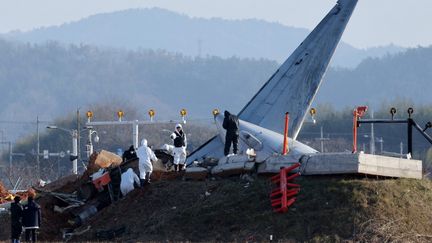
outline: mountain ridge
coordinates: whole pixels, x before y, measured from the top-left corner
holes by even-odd
[[[129,50],[146,49],[156,50],[161,49],[171,52],[177,52],[190,56],[219,56],[225,58],[233,57],[246,58],[263,58],[283,62],[289,54],[297,47],[310,31],[306,29],[283,25],[279,23],[255,19],[237,20],[230,20],[218,18],[202,18],[192,17],[167,10],[158,8],[149,9],[132,9],[93,15],[77,21],[68,22],[61,25],[41,28],[25,32],[11,32],[3,35],[4,38],[34,43],[41,43],[51,40],[76,44],[86,44],[109,47],[124,48]],[[353,68],[367,57],[381,57],[388,53],[391,54],[400,52],[406,49],[393,45],[366,49],[358,49],[342,41],[332,61],[333,66]]]

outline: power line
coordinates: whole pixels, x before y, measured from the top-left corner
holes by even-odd
[[[0,123],[5,124],[32,124],[37,125],[38,122],[36,121],[14,121],[0,120]],[[50,121],[43,121],[39,120],[39,123],[44,123],[48,124],[53,122]]]

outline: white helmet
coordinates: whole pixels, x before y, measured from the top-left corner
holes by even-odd
[[[141,144],[141,146],[147,146],[148,143],[146,139],[142,139]]]
[[[180,124],[176,124],[175,129],[179,128],[182,129],[182,125]]]

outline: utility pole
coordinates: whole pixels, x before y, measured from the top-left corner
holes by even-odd
[[[371,123],[371,127],[370,142],[370,154],[375,154],[375,142],[374,127],[374,123]],[[374,117],[374,113],[372,110],[371,115],[371,119],[375,118]]]
[[[92,135],[93,130],[92,129],[88,129],[88,135],[87,150],[87,157],[90,161],[90,157],[93,153]]]
[[[77,151],[76,156],[77,154],[77,160],[80,161],[81,161],[80,148],[80,122],[79,109],[81,108],[77,108]],[[74,170],[74,174],[77,174],[77,162],[75,159]]]
[[[37,171],[37,178],[40,179],[40,157],[39,159],[40,151],[40,141],[39,124],[39,119],[37,115],[36,127],[37,137],[37,142],[36,155]]]
[[[12,142],[9,141],[9,176],[11,179],[12,173],[12,160],[13,158],[12,159],[13,154],[11,153],[13,153],[12,146]]]
[[[3,146],[3,144],[7,144],[8,146],[9,163],[9,177],[11,177],[12,171],[12,167],[13,153],[12,142],[10,141],[2,141],[0,142]]]
[[[59,127],[52,125],[46,127],[49,129],[57,129],[68,133],[72,138],[72,151],[70,155],[70,159],[72,162],[73,169],[72,170],[73,174],[77,174],[78,154],[78,143],[79,131],[75,130],[71,130]]]
[[[320,136],[319,138],[315,138],[315,140],[319,140],[320,141],[321,149],[321,153],[325,152],[324,151],[324,141],[327,141],[331,139],[327,138],[324,138],[323,130],[323,126],[321,126],[320,129]]]
[[[77,173],[78,175],[77,163],[78,165],[77,161],[79,157],[78,154],[79,149],[78,151],[79,141],[79,134],[77,130],[73,130],[72,133],[72,152],[71,156],[73,156],[73,160],[72,161],[73,168],[72,173],[76,175]]]
[[[12,175],[13,156],[25,156],[25,154],[21,153],[14,153],[13,150],[13,145],[11,141],[1,141],[0,143],[2,144],[6,144],[8,145],[9,157],[9,177],[13,176]]]

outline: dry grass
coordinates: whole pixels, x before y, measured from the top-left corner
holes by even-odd
[[[265,241],[272,235],[275,240],[286,240],[327,242],[342,241],[404,241],[425,242],[431,240],[432,226],[432,185],[431,181],[401,179],[382,180],[335,177],[304,177],[300,180],[302,190],[297,202],[287,214],[274,214],[270,208],[268,194],[271,186],[266,178],[261,178],[246,186],[246,182],[234,179],[206,182],[163,181],[153,184],[151,190],[146,192],[135,192],[126,203],[120,202],[118,206],[109,208],[98,216],[98,222],[104,222],[113,216],[113,211],[124,212],[128,209],[136,214],[115,214],[115,222],[128,225],[128,233],[121,240],[173,240],[182,241],[186,240],[197,241],[244,241],[248,240]],[[111,225],[99,225],[99,228],[108,229]],[[205,191],[211,191],[211,196],[205,196]],[[92,240],[91,232],[86,239]],[[137,222],[136,227],[128,222]],[[127,205],[126,209],[122,204]]]
[[[365,179],[341,177],[304,177],[299,180],[302,191],[297,201],[287,214],[276,214],[271,211],[268,195],[271,186],[266,178],[259,178],[247,186],[247,182],[236,179],[228,179],[205,182],[163,181],[153,183],[149,189],[134,191],[125,199],[103,210],[88,223],[93,229],[76,241],[93,241],[98,240],[94,237],[96,230],[104,230],[126,225],[126,233],[116,239],[125,242],[170,240],[177,241],[267,241],[272,234],[274,240],[291,241],[332,242],[348,241],[371,242],[432,242],[432,182],[425,180],[393,179],[385,180]],[[206,191],[210,192],[210,196],[205,196]]]

